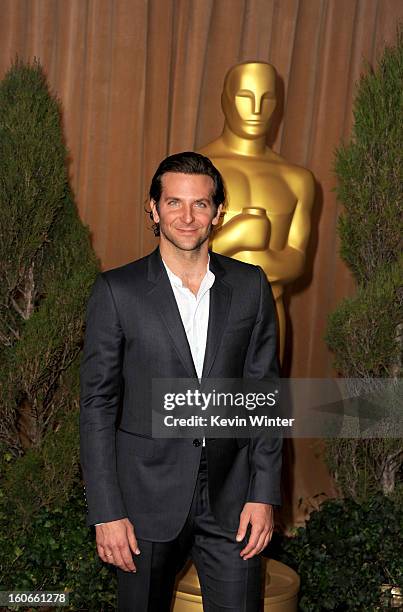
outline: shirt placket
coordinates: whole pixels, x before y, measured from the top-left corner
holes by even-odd
[[[193,359],[195,364],[195,368],[199,379],[201,375],[200,368],[200,339],[198,331],[197,320],[197,313],[200,302],[196,296],[190,292],[189,293],[188,297],[190,304],[190,312],[191,328],[192,340],[191,344],[193,348]]]

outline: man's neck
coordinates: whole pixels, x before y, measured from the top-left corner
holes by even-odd
[[[186,251],[179,249],[164,239],[160,239],[160,244],[159,246],[162,259],[168,268],[177,276],[182,280],[183,285],[187,287],[196,295],[197,295],[201,282],[205,276],[209,259],[208,248],[208,243],[207,241],[198,249],[191,251]]]

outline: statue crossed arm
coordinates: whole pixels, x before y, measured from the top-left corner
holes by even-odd
[[[213,240],[213,247],[215,251],[228,256],[234,256],[245,261],[253,260],[264,268],[271,283],[284,285],[293,281],[302,274],[305,262],[305,253],[310,231],[310,216],[313,200],[314,184],[313,177],[308,171],[304,171],[304,177],[297,198],[293,215],[288,230],[284,226],[284,246],[280,249],[270,247],[270,227],[277,222],[270,218],[270,211],[266,210],[264,206],[244,207],[242,211],[223,223],[215,234]],[[259,256],[258,252],[265,253]]]

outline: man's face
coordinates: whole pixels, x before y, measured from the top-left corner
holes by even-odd
[[[162,191],[158,209],[153,199],[150,203],[153,215],[154,222],[159,223],[161,243],[165,241],[184,251],[193,251],[198,249],[208,240],[213,226],[218,223],[222,206],[220,206],[216,212],[212,198],[214,187],[213,180],[207,175],[194,175],[179,173],[166,173],[161,177]]]
[[[232,76],[222,98],[224,114],[231,131],[244,138],[251,139],[265,135],[268,129],[269,121],[276,105],[275,82],[275,73],[269,66],[262,64],[244,64]]]

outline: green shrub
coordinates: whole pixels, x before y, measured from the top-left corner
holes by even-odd
[[[72,588],[72,610],[112,610],[114,601],[113,574],[98,560],[92,532],[85,526],[86,510],[79,475],[78,396],[79,378],[78,374],[87,297],[100,266],[91,246],[88,228],[81,222],[69,183],[68,155],[63,138],[60,103],[49,90],[44,72],[37,60],[31,64],[16,60],[0,84],[0,430],[0,580],[2,590]]]
[[[335,367],[341,376],[349,378],[372,379],[377,377],[398,379],[402,377],[403,329],[403,292],[402,285],[403,269],[402,246],[403,212],[403,123],[402,119],[403,97],[403,28],[398,26],[396,46],[386,47],[375,70],[370,69],[360,78],[354,102],[354,122],[350,142],[341,145],[336,152],[337,195],[344,207],[339,220],[341,255],[351,270],[357,282],[357,294],[344,300],[329,318],[326,336],[326,342],[335,355]],[[341,494],[360,500],[380,490],[387,496],[401,490],[403,458],[402,441],[398,439],[381,440],[383,439],[327,440],[327,463]]]
[[[342,256],[360,284],[369,283],[378,269],[396,261],[401,251],[403,222],[402,212],[403,158],[402,140],[403,134],[402,110],[403,106],[403,28],[399,27],[396,45],[385,49],[375,70],[369,68],[359,81],[354,102],[354,123],[350,142],[340,146],[336,152],[337,195],[345,208],[339,222]]]
[[[67,503],[73,484],[79,476],[78,415],[78,410],[72,410],[60,418],[57,431],[50,431],[44,437],[41,445],[27,450],[25,454],[17,459],[12,459],[3,463],[2,474],[2,491],[7,500],[8,511],[14,516],[18,516],[21,526],[29,526],[39,508],[56,506]]]
[[[317,612],[321,610],[331,610],[339,612],[372,612],[380,602],[380,586],[383,582],[403,586],[402,546],[403,520],[403,508],[401,504],[378,493],[360,505],[351,499],[325,501],[320,509],[312,513],[306,526],[297,530],[295,537],[284,539],[280,560],[294,568],[301,577],[300,608],[302,612]]]
[[[60,103],[49,90],[44,72],[37,60],[31,64],[16,60],[0,84],[0,396],[0,444],[4,460],[1,468],[2,490],[14,512],[18,513],[22,523],[27,523],[39,508],[67,499],[72,483],[78,473],[78,433],[76,425],[78,404],[78,367],[82,342],[85,309],[89,292],[99,268],[90,241],[89,231],[80,220],[69,184],[66,149],[63,138]]]
[[[100,561],[96,549],[94,534],[85,524],[85,502],[81,483],[76,480],[69,497],[64,503],[56,504],[51,508],[43,507],[37,512],[29,526],[22,526],[10,512],[7,501],[4,496],[0,496],[0,590],[40,590],[44,591],[65,590],[69,591],[69,607],[63,608],[70,611],[110,612],[116,609],[116,578],[114,569]]]
[[[396,330],[403,317],[402,309],[403,303],[402,279],[403,255],[396,262],[378,269],[371,280],[364,286],[359,286],[356,295],[351,298],[346,298],[337,309],[329,318],[326,340],[335,354],[335,367],[347,377],[357,378],[382,377],[390,377],[394,375],[401,348],[396,340]]]

